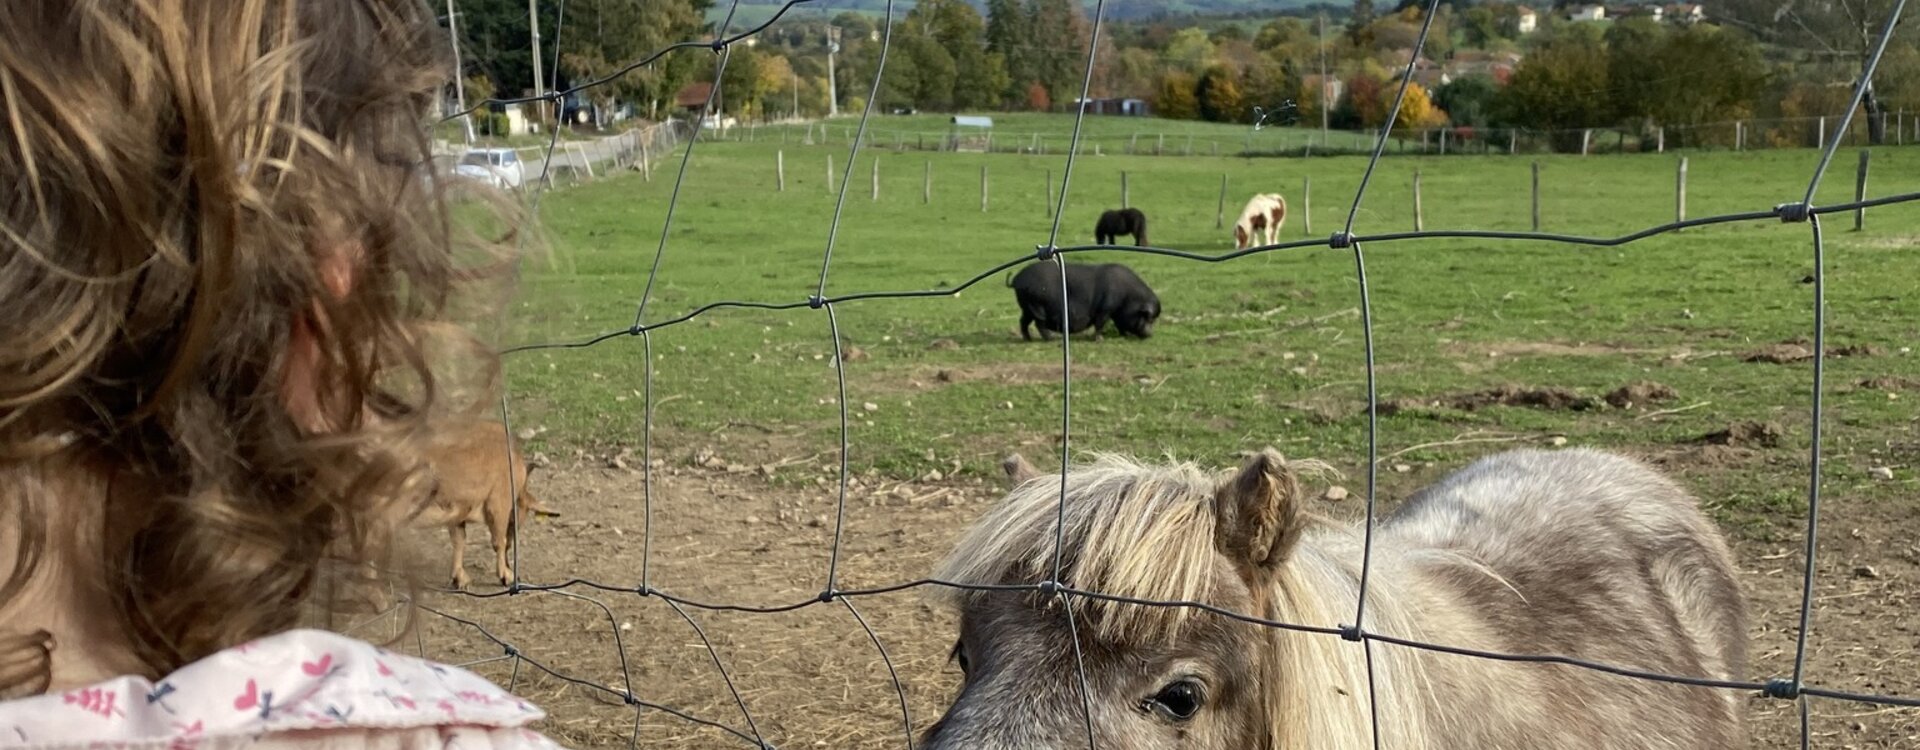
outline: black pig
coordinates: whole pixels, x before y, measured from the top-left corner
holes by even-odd
[[[1162,312],[1158,297],[1132,269],[1120,264],[1069,264],[1065,266],[1068,285],[1068,333],[1078,333],[1091,327],[1095,340],[1100,339],[1102,330],[1109,321],[1123,334],[1144,339],[1150,337],[1153,325]],[[1023,339],[1031,340],[1030,325],[1038,324],[1043,340],[1063,329],[1059,322],[1061,283],[1056,264],[1049,260],[1028,265],[1010,279],[1007,285],[1013,289],[1022,312],[1020,326]]]

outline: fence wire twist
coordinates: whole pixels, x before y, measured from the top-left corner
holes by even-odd
[[[732,45],[762,32],[807,0],[786,0],[765,23],[730,34],[740,1],[733,0],[711,40],[677,42],[627,63],[613,73],[560,89],[558,84],[564,0],[555,36],[553,85],[537,96],[485,100],[448,118],[459,118],[493,104],[557,103],[578,92],[602,86],[678,50],[706,49],[715,54],[714,81],[681,156],[654,257],[630,327],[581,339],[524,345],[503,350],[503,354],[590,347],[624,337],[640,337],[644,356],[642,462],[644,530],[638,584],[613,584],[576,578],[546,583],[517,582],[495,592],[444,592],[481,600],[541,593],[589,603],[605,616],[619,655],[621,687],[614,687],[554,669],[475,621],[425,605],[418,609],[469,629],[501,648],[501,653],[462,666],[511,661],[510,691],[517,684],[522,663],[555,679],[616,699],[636,711],[629,746],[638,742],[642,712],[653,709],[693,725],[714,728],[753,747],[772,748],[702,626],[690,611],[775,614],[838,602],[867,635],[885,667],[899,700],[904,745],[914,747],[914,724],[903,682],[882,641],[853,600],[934,586],[998,594],[1051,596],[1062,604],[1077,669],[1083,725],[1091,748],[1095,735],[1080,635],[1073,615],[1075,599],[1206,612],[1243,623],[1358,642],[1365,650],[1374,747],[1381,747],[1372,655],[1374,643],[1496,661],[1569,666],[1638,680],[1753,693],[1798,703],[1801,748],[1811,746],[1808,698],[1822,698],[1894,707],[1920,707],[1920,698],[1848,692],[1807,683],[1806,663],[1813,616],[1821,493],[1825,360],[1825,250],[1821,216],[1920,200],[1918,192],[1816,206],[1815,193],[1841,142],[1830,138],[1802,197],[1771,208],[1670,222],[1614,237],[1471,229],[1355,234],[1355,225],[1370,182],[1392,133],[1380,130],[1342,230],[1326,238],[1283,242],[1212,255],[1152,246],[1059,245],[1061,221],[1071,189],[1104,14],[1104,0],[1095,3],[1079,106],[1048,233],[1033,253],[1008,260],[948,288],[828,294],[831,264],[850,179],[841,181],[814,293],[803,300],[780,302],[733,300],[707,303],[679,316],[649,323],[646,317],[695,145],[721,91]],[[1724,680],[1656,673],[1561,655],[1503,653],[1418,641],[1366,629],[1365,608],[1376,518],[1379,411],[1371,302],[1363,244],[1443,239],[1535,241],[1610,248],[1692,227],[1767,220],[1810,224],[1814,267],[1812,427],[1800,606],[1791,675],[1760,680]],[[1063,264],[1065,254],[1099,251],[1135,253],[1217,264],[1254,255],[1319,247],[1351,251],[1358,283],[1366,376],[1368,457],[1361,578],[1352,624],[1307,624],[1265,619],[1195,601],[1145,600],[1077,589],[1062,582],[1065,480],[1072,444],[1072,335],[1061,333],[1060,463],[1063,477],[1050,579],[1031,585],[968,585],[928,578],[863,589],[837,587],[850,472],[845,360],[841,355],[837,304],[857,300],[947,297],[1030,260]],[[694,600],[653,586],[651,577],[653,500],[653,333],[720,309],[795,310],[803,307],[823,311],[834,346],[839,432],[838,480],[832,544],[824,585],[818,596],[794,602],[758,605]],[[659,599],[685,622],[701,641],[741,715],[744,729],[638,696],[619,623],[604,602],[576,590]],[[884,31],[871,86],[841,174],[850,175],[863,144],[890,50],[895,8],[888,0],[880,26]],[[1907,2],[1896,0],[1837,130],[1849,128]],[[1424,22],[1386,120],[1396,120],[1440,0],[1428,0]],[[509,442],[514,431],[503,390],[501,416]],[[532,199],[535,210],[550,181],[544,169]],[[544,150],[548,165],[559,140],[556,126]],[[519,571],[518,524],[513,526],[514,570]]]

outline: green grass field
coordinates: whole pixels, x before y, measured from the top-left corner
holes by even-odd
[[[1635,380],[1658,380],[1680,394],[1661,408],[1694,408],[1656,420],[1636,410],[1408,409],[1380,418],[1381,455],[1459,438],[1562,434],[1574,442],[1660,450],[1741,420],[1772,421],[1786,428],[1780,454],[1805,460],[1810,365],[1745,363],[1741,354],[1811,333],[1811,226],[1762,221],[1685,230],[1610,249],[1541,242],[1420,239],[1367,245],[1381,399],[1434,398],[1509,384],[1568,388],[1593,397]],[[1109,252],[1072,254],[1070,261],[1127,261],[1158,289],[1167,313],[1153,339],[1072,342],[1074,448],[1174,455],[1220,464],[1262,444],[1352,467],[1363,464],[1366,420],[1362,338],[1353,253],[1320,246],[1212,263]],[[841,336],[868,356],[845,364],[852,464],[903,477],[935,470],[985,471],[1011,447],[1047,456],[1061,428],[1060,344],[1020,341],[1014,299],[997,274],[953,295],[835,304]],[[998,264],[1029,256],[1049,238],[1047,183],[1059,190],[1064,156],[898,153],[882,148],[859,153],[827,275],[826,295],[951,288]],[[825,170],[845,171],[846,144],[804,146],[762,137],[751,143],[700,142],[688,170],[645,320],[664,321],[716,302],[803,303],[819,284],[835,203]],[[834,450],[840,421],[827,312],[802,306],[788,311],[721,308],[653,333],[656,449],[679,461],[721,430],[777,433],[803,454]],[[1676,154],[1635,156],[1390,158],[1381,162],[1353,227],[1360,235],[1412,229],[1412,173],[1421,171],[1426,229],[1528,230],[1530,161],[1541,162],[1544,231],[1612,237],[1674,219]],[[1913,408],[1896,394],[1852,386],[1866,377],[1920,375],[1909,347],[1920,335],[1920,205],[1874,208],[1863,232],[1851,232],[1852,215],[1826,216],[1830,346],[1872,345],[1877,355],[1830,359],[1828,408],[1832,482],[1864,482],[1868,448],[1911,437]],[[651,183],[632,172],[551,194],[541,204],[552,257],[529,262],[506,344],[580,340],[631,326],[659,240],[678,158],[656,164]],[[1324,237],[1341,227],[1366,165],[1365,158],[1267,159],[1109,155],[1078,160],[1058,244],[1088,244],[1097,212],[1119,206],[1121,172],[1129,172],[1131,203],[1148,213],[1155,245],[1210,254],[1231,250],[1229,233],[1214,227],[1222,175],[1228,179],[1227,221],[1251,192],[1283,192],[1292,206],[1285,238]],[[641,442],[642,339],[620,336],[590,348],[516,353],[508,361],[516,424],[546,427],[535,448],[608,450]],[[1819,154],[1804,150],[1690,155],[1688,216],[1762,210],[1801,196]],[[1804,486],[1734,481],[1716,502],[1730,520],[1801,504]],[[1920,191],[1920,151],[1888,147],[1874,152],[1870,195]],[[1856,151],[1841,152],[1818,202],[1851,200]],[[1445,461],[1456,454],[1445,447],[1407,451],[1392,462]],[[1010,118],[1058,137],[1068,119]],[[775,151],[785,152],[786,191],[775,191]],[[931,170],[932,200],[922,203],[923,170]],[[987,211],[981,211],[982,168],[990,184]],[[881,197],[869,196],[877,159]],[[1311,217],[1301,188],[1311,178]]]

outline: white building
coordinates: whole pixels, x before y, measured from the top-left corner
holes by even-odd
[[[1606,20],[1606,10],[1603,5],[1595,4],[1579,6],[1568,12],[1568,21],[1595,21]]]
[[[1538,13],[1531,8],[1523,7],[1517,9],[1515,25],[1517,33],[1522,35],[1529,34],[1538,29]]]

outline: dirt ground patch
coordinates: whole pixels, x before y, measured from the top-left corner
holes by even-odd
[[[1380,413],[1384,415],[1412,409],[1429,408],[1446,408],[1464,411],[1473,411],[1492,406],[1508,406],[1555,410],[1585,411],[1596,408],[1599,402],[1567,388],[1555,387],[1534,387],[1509,384],[1489,389],[1434,398],[1403,398],[1391,399],[1380,404]]]
[[[1669,401],[1678,398],[1678,393],[1671,386],[1651,381],[1642,381],[1623,386],[1608,393],[1603,399],[1614,408],[1628,409],[1649,404]]]
[[[1770,422],[1743,421],[1732,424],[1726,428],[1702,435],[1696,442],[1708,445],[1742,448],[1760,447],[1765,448],[1777,447],[1784,433],[1780,425]]]
[[[1920,379],[1890,376],[1882,376],[1860,380],[1855,384],[1858,388],[1893,392],[1920,389]]]
[[[1748,362],[1779,364],[1800,362],[1813,359],[1814,350],[1808,343],[1796,340],[1777,343],[1742,355],[1742,360]],[[1827,348],[1827,357],[1832,358],[1881,356],[1885,353],[1880,347],[1869,345],[1848,345]]]
[[[999,363],[915,367],[907,371],[880,372],[861,376],[864,388],[878,388],[881,393],[900,392],[910,393],[942,388],[958,384],[975,382],[1007,385],[1058,384],[1061,376],[1060,363]],[[1126,371],[1116,368],[1074,363],[1072,371],[1074,379],[1112,380],[1127,377]]]
[[[831,462],[817,460],[754,473],[709,471],[670,462],[644,495],[640,473],[593,462],[542,470],[540,491],[564,516],[530,523],[524,531],[520,570],[532,584],[583,580],[605,585],[484,598],[436,595],[433,607],[473,622],[554,672],[633,694],[645,701],[721,724],[779,747],[896,748],[903,743],[900,697],[887,667],[897,672],[916,733],[936,718],[957,685],[958,670],[947,661],[955,626],[931,589],[917,588],[821,603],[823,589],[858,590],[916,580],[928,575],[959,533],[998,498],[998,484],[982,480],[893,482],[857,475],[850,484],[836,557],[834,532],[838,493]],[[1808,666],[1811,682],[1856,692],[1920,695],[1920,672],[1888,666],[1912,663],[1920,640],[1920,521],[1893,503],[1853,502],[1837,487],[1825,513],[1816,594],[1820,607]],[[472,668],[517,690],[551,712],[542,729],[574,748],[627,747],[637,711],[615,694],[573,683],[502,657],[503,648],[466,624],[427,615],[421,636],[398,646]],[[1734,539],[1752,608],[1752,676],[1764,678],[1790,672],[1800,581],[1797,540],[1789,525],[1781,540]],[[1920,713],[1820,700],[1812,706],[1820,746],[1877,749],[1920,747]],[[752,742],[654,709],[638,710],[637,747],[682,749],[750,747]],[[1798,725],[1790,704],[1757,697],[1750,703],[1757,748],[1795,748]],[[1726,468],[1681,460],[1663,464],[1708,499]],[[1389,506],[1449,466],[1390,476],[1381,493]],[[444,535],[425,534],[429,555],[444,555]],[[1357,513],[1358,503],[1324,506],[1336,515]],[[368,637],[392,626],[391,617],[366,625]],[[477,580],[487,554],[468,555]],[[677,608],[642,586],[685,600]],[[768,611],[714,610],[720,604]],[[1700,446],[1702,450],[1752,451],[1726,446]]]
[[[1513,356],[1607,357],[1629,355],[1670,354],[1665,350],[1644,348],[1593,342],[1511,341],[1477,342],[1457,341],[1442,345],[1445,352],[1454,356],[1500,357]]]

